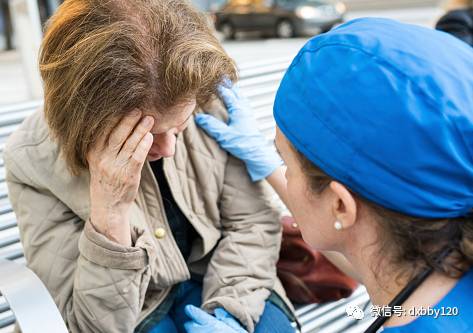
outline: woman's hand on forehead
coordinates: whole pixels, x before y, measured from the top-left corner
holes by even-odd
[[[123,118],[112,131],[108,140],[102,139],[90,152],[88,156],[89,168],[91,176],[90,186],[91,208],[91,222],[98,231],[112,240],[125,245],[131,244],[129,223],[126,216],[129,209],[136,197],[140,181],[142,169],[149,151],[153,142],[153,137],[150,132],[154,124],[154,118],[150,116],[144,116],[140,110],[134,110]]]

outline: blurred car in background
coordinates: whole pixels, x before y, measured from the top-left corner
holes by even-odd
[[[304,35],[313,35],[330,30],[336,24],[343,22],[346,6],[343,2],[316,0],[228,0],[230,1],[215,6],[211,8],[211,12],[215,25],[216,29],[222,33],[225,39],[233,39],[238,31],[257,31],[267,34],[269,33],[281,38],[289,38]]]

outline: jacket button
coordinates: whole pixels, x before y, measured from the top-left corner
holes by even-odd
[[[161,239],[165,237],[166,233],[165,229],[161,228],[158,228],[156,229],[154,234],[156,238]]]

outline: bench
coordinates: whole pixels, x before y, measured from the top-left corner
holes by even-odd
[[[361,333],[368,327],[372,320],[369,314],[369,298],[364,287],[360,286],[349,298],[326,304],[314,304],[297,306],[296,313],[302,325],[302,333],[318,332],[323,333],[334,333],[338,332],[351,333]],[[41,107],[41,102],[35,101],[12,106],[0,107],[0,260],[5,259],[24,267],[25,261],[20,241],[18,228],[15,217],[8,199],[5,181],[5,169],[2,155],[6,139],[22,121],[25,117]],[[240,65],[240,87],[242,92],[248,99],[254,111],[259,128],[269,138],[274,138],[275,130],[275,124],[272,115],[272,106],[277,88],[284,73],[290,63],[290,58],[275,58],[268,61]],[[12,333],[16,318],[4,296],[0,294],[0,333]],[[346,305],[355,305],[365,310],[365,319],[358,321],[347,316],[345,310]],[[29,293],[30,300],[35,299],[35,308],[41,307],[43,303],[43,298],[35,298]],[[42,331],[53,332],[46,329],[43,323],[48,320],[42,320]],[[23,319],[17,311],[18,321],[21,325]],[[0,275],[5,265],[0,262]],[[26,287],[21,286],[21,291],[27,293]],[[42,318],[52,318],[46,315]]]

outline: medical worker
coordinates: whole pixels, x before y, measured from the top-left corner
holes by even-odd
[[[276,145],[287,168],[284,179],[280,159],[255,128],[250,109],[240,98],[236,89],[220,88],[220,94],[230,113],[228,122],[224,123],[208,115],[200,114],[196,121],[228,151],[245,162],[249,173],[254,181],[267,178],[287,204],[299,225],[305,240],[316,249],[337,251],[343,254],[367,289],[373,304],[379,311],[377,319],[366,332],[376,332],[383,326],[385,333],[412,332],[473,332],[473,50],[466,44],[443,32],[383,19],[370,18],[351,21],[326,34],[311,39],[300,51],[288,69],[278,90],[274,106],[274,114],[277,126]],[[213,332],[225,333],[244,332],[238,321],[220,308],[211,315],[189,305],[186,310],[192,320],[187,323],[188,333]]]

